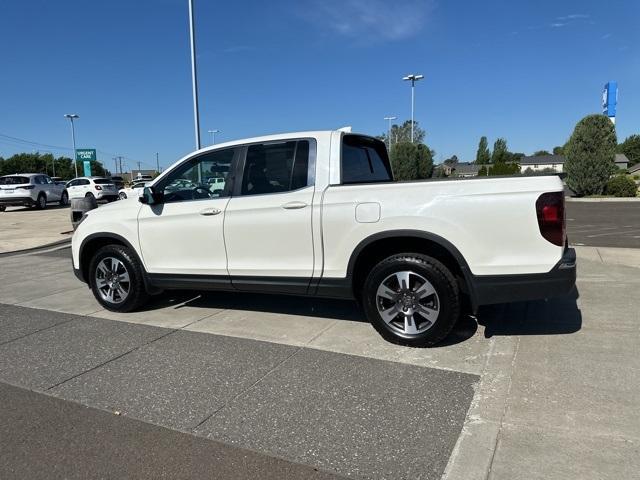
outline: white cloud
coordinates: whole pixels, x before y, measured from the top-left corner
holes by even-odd
[[[586,19],[590,18],[590,15],[588,14],[570,14],[563,18],[571,20],[580,19]],[[563,17],[559,17],[560,20]]]
[[[433,0],[396,0],[392,1],[376,0],[316,0],[301,15],[321,30],[327,30],[331,33],[350,38],[363,43],[370,43],[378,41],[392,41],[401,40],[415,36],[422,30],[433,7]]]
[[[612,35],[611,33],[607,33],[601,36],[602,39],[605,40],[611,37]]]
[[[550,27],[557,28],[563,27],[567,25],[566,23],[552,23],[551,25],[550,23]]]

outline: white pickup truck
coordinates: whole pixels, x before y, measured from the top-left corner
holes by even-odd
[[[107,309],[126,312],[141,307],[148,297],[168,289],[187,289],[256,292],[356,299],[379,332],[392,341],[412,345],[434,345],[447,335],[464,309],[473,312],[481,305],[550,297],[568,293],[575,284],[575,252],[566,245],[563,185],[557,176],[489,178],[394,182],[385,144],[375,138],[339,131],[316,131],[268,136],[220,144],[194,152],[175,163],[141,192],[138,202],[118,202],[88,212],[74,234],[72,245],[74,271],[79,278],[88,283],[98,301]]]

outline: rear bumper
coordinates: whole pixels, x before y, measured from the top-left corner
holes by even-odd
[[[502,275],[488,276],[472,276],[472,282],[474,306],[532,300],[562,296],[570,292],[576,284],[576,254],[574,249],[566,248],[562,258],[551,271],[546,273],[534,274]]]
[[[22,197],[12,196],[14,197],[0,197],[0,205],[7,206],[15,206],[32,205],[36,203],[35,200],[28,196]]]

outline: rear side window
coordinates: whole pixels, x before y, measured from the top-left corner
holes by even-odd
[[[387,182],[393,180],[389,161],[385,145],[381,141],[368,137],[353,135],[344,135],[342,149],[342,183],[347,184],[360,183]]]
[[[18,176],[7,176],[3,177],[0,177],[0,185],[9,185],[30,184],[29,179],[28,177]]]
[[[309,170],[309,140],[294,140],[285,142],[252,145],[248,146],[243,175],[241,195],[251,195],[284,192],[303,188],[313,183]]]
[[[90,183],[91,182],[87,179],[78,179],[77,181],[77,185],[89,185]]]

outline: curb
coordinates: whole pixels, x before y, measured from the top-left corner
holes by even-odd
[[[45,250],[56,247],[66,246],[71,244],[71,238],[61,240],[42,245],[35,247],[30,247],[30,248],[5,252],[0,253],[0,258],[36,252],[41,250]]]
[[[568,202],[582,202],[586,203],[593,202],[640,202],[640,197],[608,197],[586,198],[576,198],[567,196],[565,199]]]

